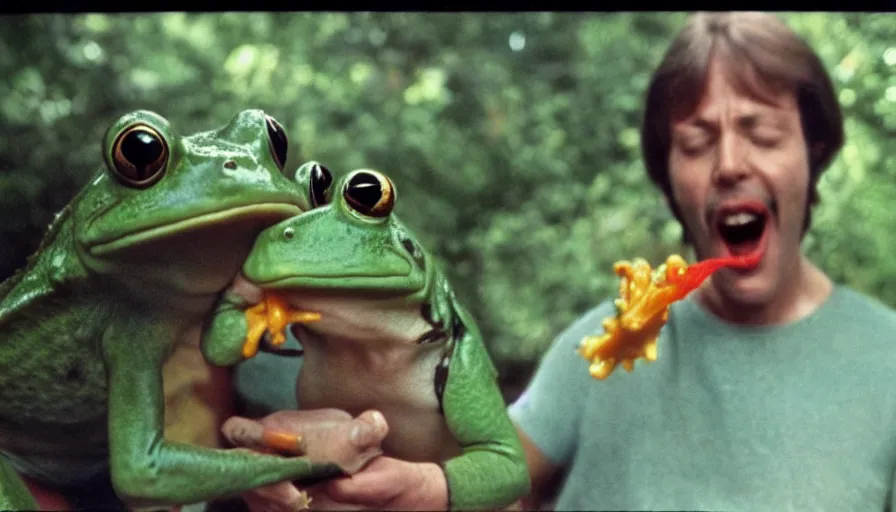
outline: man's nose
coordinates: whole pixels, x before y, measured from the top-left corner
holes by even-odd
[[[713,179],[716,184],[721,186],[730,185],[742,180],[748,175],[747,150],[747,145],[738,134],[730,132],[724,132],[719,136],[717,159],[713,174]]]

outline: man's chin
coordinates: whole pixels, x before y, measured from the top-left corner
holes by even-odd
[[[773,296],[773,286],[769,279],[760,272],[742,274],[733,270],[724,269],[717,272],[712,278],[711,283],[714,309],[723,308],[722,315],[738,317],[748,312],[763,309],[770,303]]]

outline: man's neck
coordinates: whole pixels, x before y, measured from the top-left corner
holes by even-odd
[[[801,256],[789,273],[790,279],[778,285],[778,293],[769,301],[762,304],[745,304],[723,295],[708,280],[698,291],[697,300],[712,313],[724,320],[733,323],[759,325],[772,325],[792,323],[806,317],[816,310],[830,295],[833,289],[833,283],[822,271],[804,256]]]

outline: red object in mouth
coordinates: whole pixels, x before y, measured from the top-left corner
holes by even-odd
[[[698,287],[710,276],[716,271],[722,268],[731,268],[747,270],[755,268],[760,263],[765,251],[767,236],[764,234],[758,243],[757,247],[748,254],[744,255],[720,257],[707,259],[689,266],[683,275],[670,277],[667,281],[671,284],[678,286],[679,294],[683,297]]]
[[[749,256],[757,251],[762,251],[765,245],[770,219],[770,209],[764,202],[756,200],[748,201],[725,201],[716,209],[712,220],[717,232],[723,243],[728,256]],[[738,240],[733,240],[724,232],[733,228],[723,226],[722,220],[725,216],[743,213],[753,214],[758,217],[761,224],[761,233],[755,238]]]

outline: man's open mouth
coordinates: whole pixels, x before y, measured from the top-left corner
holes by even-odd
[[[761,247],[770,219],[770,211],[763,203],[751,202],[726,207],[719,210],[715,215],[715,226],[719,235],[731,256],[742,256],[749,255]]]

